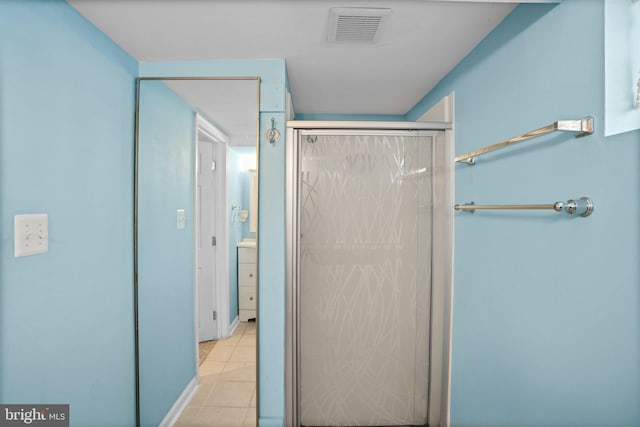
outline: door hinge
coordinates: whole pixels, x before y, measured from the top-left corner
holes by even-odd
[[[216,170],[216,163],[217,162],[213,161],[212,160],[211,169],[212,172]]]
[[[214,321],[217,320],[217,311],[213,311],[213,319]]]
[[[212,236],[212,246],[216,246],[217,244],[217,240],[215,236]]]

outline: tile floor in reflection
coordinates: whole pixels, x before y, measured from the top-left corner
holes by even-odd
[[[256,322],[241,322],[230,338],[216,342],[214,348],[200,365],[200,387],[175,425],[177,427],[256,427]]]
[[[214,348],[216,341],[205,341],[198,344],[199,352],[199,365],[201,365],[206,359],[206,358],[213,348]]]

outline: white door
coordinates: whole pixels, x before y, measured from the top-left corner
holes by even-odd
[[[215,156],[215,143],[207,139],[201,134],[198,136],[197,151],[196,193],[197,201],[196,224],[198,224],[197,237],[197,269],[199,342],[220,338],[217,335],[217,319],[215,295],[216,259],[216,238],[215,191],[216,185]]]

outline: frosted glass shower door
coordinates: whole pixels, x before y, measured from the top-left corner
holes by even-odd
[[[351,134],[341,135],[313,134],[303,135],[300,142],[299,245],[299,417],[302,426],[370,426],[425,425],[427,420],[430,299],[431,289],[432,165],[433,136],[416,136],[416,132],[380,131],[374,135]]]

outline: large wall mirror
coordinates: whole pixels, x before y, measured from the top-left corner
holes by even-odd
[[[259,108],[259,78],[139,78],[138,86],[136,133],[135,202],[135,255],[137,402],[138,426],[172,425],[204,425],[209,420],[217,420],[226,425],[255,425],[257,402],[256,350],[257,322],[257,159]]]

